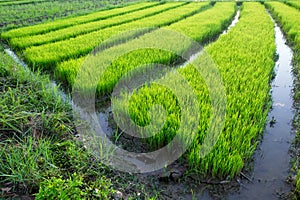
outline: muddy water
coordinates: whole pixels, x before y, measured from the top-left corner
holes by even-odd
[[[294,136],[292,133],[293,103],[292,94],[293,79],[292,72],[292,59],[293,53],[291,49],[286,45],[286,41],[279,27],[275,24],[275,36],[277,48],[277,54],[279,55],[279,59],[276,63],[275,69],[276,75],[272,83],[272,109],[269,113],[268,118],[268,123],[261,144],[258,145],[258,149],[254,157],[254,169],[251,175],[247,175],[252,178],[252,182],[242,181],[242,186],[238,194],[231,195],[229,199],[276,199],[290,191],[290,187],[285,181],[285,180],[289,173],[290,163],[289,148]]]

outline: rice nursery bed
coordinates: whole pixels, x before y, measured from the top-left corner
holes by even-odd
[[[299,1],[273,2],[176,2],[153,1],[125,4],[131,1],[120,1],[116,7],[109,2],[96,4],[88,2],[82,3],[65,1],[64,5],[72,4],[72,9],[79,9],[75,16],[18,28],[19,24],[12,14],[0,18],[2,27],[1,40],[21,58],[32,70],[48,74],[68,92],[80,90],[80,93],[88,95],[93,91],[97,101],[105,101],[100,110],[111,109],[108,125],[114,126],[112,142],[123,148],[133,150],[135,145],[141,147],[138,151],[156,151],[172,142],[180,130],[179,145],[188,147],[175,165],[184,168],[185,175],[210,184],[235,180],[249,164],[263,134],[272,101],[270,93],[276,59],[276,52],[274,24],[269,13],[281,27],[294,51],[294,69],[296,80],[294,94],[296,108],[295,123],[299,128],[297,106],[299,101],[300,25],[300,10]],[[78,198],[97,197],[87,195],[89,186],[93,191],[97,186],[92,185],[92,176],[84,174],[80,177],[73,173],[65,182],[62,178],[67,176],[59,170],[61,177],[55,180],[46,175],[32,180],[41,184],[39,189],[36,184],[28,193],[41,193],[36,197],[43,199],[52,184],[74,184],[73,188],[84,188],[85,194],[78,193]],[[42,7],[50,4],[55,7],[60,1],[14,1],[0,0],[0,8],[11,7],[17,12],[27,10],[19,17],[20,21],[28,19],[27,15],[39,17],[45,14],[31,9],[32,4]],[[155,73],[160,70],[158,66],[169,66],[168,71],[162,70],[157,80],[141,84],[133,90],[120,90],[118,96],[114,95],[114,90],[119,83],[123,84],[131,78],[138,82],[138,75]],[[155,127],[139,134],[147,139],[130,138],[132,147],[126,147],[129,143],[122,139],[128,130],[136,125],[143,131],[153,123],[159,124],[159,131]],[[114,178],[106,184],[98,181],[105,193],[98,194],[103,198],[115,198]],[[11,129],[21,135],[22,129],[10,127],[7,121],[2,120],[0,128]],[[151,192],[142,197],[149,199],[170,198]],[[295,181],[296,187],[293,198],[300,197],[300,176]],[[226,31],[236,15],[239,9],[240,15],[236,24]],[[15,179],[0,176],[0,185]],[[3,150],[5,145],[0,143],[0,156],[6,155]],[[73,125],[64,132],[77,132]],[[79,10],[92,7],[87,15]],[[28,140],[24,148],[29,148],[33,141]],[[93,61],[98,61],[90,68],[84,68]],[[78,81],[78,75],[88,74]],[[187,102],[189,107],[184,107],[181,101]],[[62,131],[58,128],[54,118],[55,130]],[[57,162],[48,161],[53,165],[57,165]],[[95,12],[100,7],[105,10]],[[149,136],[149,131],[157,134]],[[38,145],[51,145],[46,142]],[[54,166],[51,173],[57,172]],[[86,175],[89,182],[83,181]],[[61,10],[58,15],[68,11]],[[107,69],[101,65],[106,62]],[[219,74],[217,78],[210,73]],[[108,169],[101,165],[106,173]],[[128,192],[127,188],[120,193]],[[48,18],[53,13],[47,13]],[[14,24],[10,30],[9,24]],[[51,134],[56,135],[51,128]],[[104,174],[101,180],[106,179]]]

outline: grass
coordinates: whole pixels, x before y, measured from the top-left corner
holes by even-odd
[[[1,81],[0,86],[1,100],[0,98],[1,106],[0,116],[1,122],[1,129],[0,127],[2,137],[10,136],[9,132],[20,133],[31,133],[42,134],[46,133],[49,135],[57,133],[62,133],[70,131],[71,120],[70,109],[62,100],[57,92],[57,88],[53,88],[53,90],[48,89],[50,82],[46,77],[35,76],[27,71],[25,71],[11,60],[8,56],[1,51]]]
[[[1,142],[1,153],[0,151],[1,159],[0,163],[1,165],[0,172],[1,170],[1,180],[4,182],[8,182],[20,188],[24,188],[24,191],[31,192],[37,189],[37,185],[41,182],[43,176],[54,176],[57,172],[57,167],[52,164],[53,162],[51,155],[50,149],[51,145],[50,141],[43,139],[36,140],[32,137],[28,137],[23,139],[17,138],[12,139],[8,139]]]
[[[140,198],[150,198],[149,194],[143,188],[139,183],[135,183],[130,187],[133,191],[130,195],[128,192],[128,181],[134,182],[135,178],[131,175],[118,173],[109,169],[98,162],[93,157],[74,137],[76,131],[72,121],[72,114],[70,106],[62,100],[58,93],[57,88],[49,85],[50,81],[47,76],[32,73],[18,65],[4,52],[2,47],[0,54],[0,161],[0,198],[20,198],[55,199],[109,199],[113,198],[117,190],[127,194],[128,198],[136,199],[138,193],[134,191],[140,191]]]
[[[112,199],[119,189],[129,199],[151,199],[160,198],[156,192],[150,192],[137,183],[135,176],[116,172],[109,169],[97,161],[82,144],[74,139],[75,130],[70,106],[64,102],[58,94],[58,88],[50,86],[49,77],[38,74],[33,74],[14,63],[11,58],[4,53],[1,46],[0,51],[0,189],[0,198],[11,198],[21,195],[39,199],[95,199]],[[208,126],[208,120],[212,113],[207,87],[200,75],[191,65],[177,71],[186,78],[193,89],[199,101],[201,117],[196,140],[185,156],[189,163],[191,171],[196,171],[198,175],[217,177],[235,176],[249,160],[255,149],[259,136],[263,129],[269,106],[269,100],[270,80],[274,63],[272,59],[275,51],[273,26],[262,6],[257,3],[244,3],[240,21],[227,35],[223,36],[216,42],[206,48],[217,63],[226,87],[228,112],[226,119],[226,126],[221,135],[217,145],[209,155],[203,158],[199,154],[199,150],[204,139]],[[167,88],[153,84],[141,88],[134,94],[128,104],[120,104],[120,106],[129,105],[132,120],[141,126],[149,124],[151,116],[148,112],[153,104],[162,103],[168,114],[164,128],[154,137],[149,140],[154,149],[169,142],[180,127],[180,117],[182,113],[178,101],[172,92]],[[266,5],[283,28],[293,46],[295,54],[294,58],[297,81],[295,92],[295,99],[298,106],[300,97],[299,86],[300,57],[299,22],[299,11],[282,3],[267,3]],[[193,8],[193,4],[188,4],[178,8],[183,14],[171,22],[169,18],[159,15],[148,20],[150,25],[157,24],[157,19],[166,20],[163,25],[173,23],[170,28],[187,34],[199,41],[211,40],[216,33],[223,29],[227,22],[221,22],[204,34],[200,37],[196,33],[199,27],[193,30],[184,28],[186,23],[190,23],[196,26],[201,24],[193,23],[201,13],[197,14],[202,8]],[[127,59],[134,59],[141,54],[150,55],[165,54],[161,51],[151,51],[146,50],[132,53]],[[51,27],[50,24],[15,30],[29,30],[25,35],[44,33],[42,28],[36,32],[30,32],[37,27]],[[299,198],[300,190],[300,169],[295,184],[295,198]],[[75,76],[77,69],[70,68],[69,72]],[[167,61],[172,60],[172,55],[166,54]],[[299,131],[299,118],[294,118]],[[37,62],[33,64],[48,64],[45,56],[45,62]],[[133,25],[138,27],[146,21],[142,21]],[[126,11],[116,9],[116,15]],[[61,29],[63,25],[45,31]],[[38,50],[32,54],[32,60],[36,57]],[[71,65],[75,65],[79,60],[72,60]],[[67,59],[77,55],[70,53]],[[187,14],[181,8],[187,8]],[[214,14],[213,9],[206,10]],[[132,6],[133,10],[141,7]],[[200,56],[196,62],[202,61]],[[49,66],[57,63],[52,61]],[[69,22],[77,23],[75,19]],[[169,61],[165,64],[175,64]],[[297,110],[296,117],[300,114]],[[174,80],[173,84],[179,83]]]

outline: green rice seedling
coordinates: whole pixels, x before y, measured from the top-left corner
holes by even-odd
[[[178,70],[188,82],[193,89],[198,100],[200,117],[196,138],[185,155],[191,169],[197,170],[202,175],[222,178],[228,176],[232,177],[236,175],[250,159],[256,147],[259,136],[263,130],[269,108],[269,95],[270,87],[269,83],[274,65],[273,57],[275,53],[275,47],[273,23],[262,5],[258,3],[244,3],[240,20],[235,27],[230,30],[227,34],[222,36],[214,43],[208,46],[205,50],[211,57],[218,68],[224,83],[226,90],[226,97],[227,101],[226,112],[225,126],[217,142],[211,152],[203,158],[201,155],[201,149],[206,147],[202,146],[206,136],[212,114],[208,88],[201,75],[191,64]],[[162,99],[161,105],[165,105],[167,101],[173,102],[174,106],[171,106],[175,109],[170,112],[164,125],[168,127],[168,131],[163,132],[156,137],[150,139],[150,144],[155,144],[154,147],[159,147],[170,141],[176,132],[177,123],[180,119],[179,111],[175,98],[165,92],[158,92],[157,85],[153,85],[138,90],[138,92],[132,94],[130,105],[130,114],[137,124],[143,124],[149,120],[147,115],[150,105],[157,104],[156,99]],[[195,65],[202,63],[205,56],[200,55],[192,64]],[[119,101],[117,105],[123,105]]]
[[[27,4],[34,3],[38,3],[43,2],[48,0],[18,0],[16,1],[12,1],[0,2],[0,6],[14,5]]]
[[[300,10],[300,2],[298,1],[284,1],[284,3],[297,9]]]
[[[268,111],[268,109],[263,109],[268,105],[270,88],[269,83],[274,65],[273,58],[275,51],[273,24],[261,6],[257,4],[245,4],[241,19],[237,26],[231,30],[228,34],[220,38],[215,44],[208,48],[207,52],[211,55],[216,63],[219,67],[220,72],[225,74],[223,78],[227,91],[227,100],[228,104],[227,115],[229,121],[233,124],[237,122],[238,126],[234,127],[227,127],[225,124],[226,129],[225,133],[221,135],[219,141],[225,138],[224,146],[230,147],[234,153],[238,166],[233,167],[235,170],[231,171],[231,176],[243,168],[240,161],[248,161],[255,148],[258,135],[262,132]],[[222,170],[228,170],[227,165],[212,165],[212,172],[216,172],[218,167],[221,170],[217,173],[213,173],[213,175],[219,174],[223,174]],[[223,152],[226,148],[222,149],[222,145],[217,144],[215,149],[210,158],[214,159],[214,152]],[[251,16],[250,12],[255,12],[257,17]],[[228,165],[234,164],[234,162],[229,162]],[[223,160],[225,156],[220,153]],[[220,49],[224,52],[229,53],[220,53]],[[256,23],[259,19],[260,23]],[[249,42],[245,42],[248,38]],[[205,164],[205,157],[203,161]],[[258,26],[263,28],[257,28]],[[264,44],[259,46],[258,44]]]
[[[296,52],[296,59],[299,57],[297,57],[300,47],[300,25],[298,22],[298,17],[300,16],[300,12],[296,9],[283,4],[284,3],[276,2],[269,2],[265,4],[266,6],[270,11],[274,17],[280,24],[287,35],[289,40],[293,46],[293,48]]]
[[[127,38],[131,38],[149,31],[149,30],[168,25],[182,19],[195,13],[208,6],[208,3],[196,3],[182,4],[181,2],[182,6],[157,14],[153,16],[144,18],[139,20],[113,27],[102,30],[97,31],[66,40],[34,47],[27,48],[24,52],[24,57],[27,62],[31,65],[37,65],[40,67],[49,68],[53,68],[60,62],[67,59],[79,57],[86,55],[94,48],[101,44],[105,40],[124,31],[132,30],[129,35],[123,35],[124,38],[120,38],[120,40],[126,40]],[[111,41],[112,45],[116,41]]]
[[[234,3],[230,2],[225,2],[221,3],[216,3],[213,8],[206,11],[190,17],[173,24],[166,28],[168,29],[180,32],[181,33],[192,38],[198,42],[202,44],[213,40],[228,26],[235,14],[235,9]]]
[[[32,35],[25,37],[18,38],[14,38],[10,40],[10,44],[13,48],[22,49],[32,46],[35,46],[47,43],[63,40],[80,35],[89,33],[95,31],[122,24],[133,21],[165,11],[181,5],[182,4],[163,4],[157,6],[146,9],[139,10],[134,12],[130,12],[126,14],[121,15],[87,23],[72,26],[67,28],[61,29],[43,34],[36,35]]]
[[[1,38],[8,40],[9,39],[17,37],[22,37],[30,35],[40,34],[68,27],[76,25],[90,22],[109,18],[111,17],[120,15],[135,11],[149,7],[157,5],[157,3],[141,3],[127,6],[120,8],[111,9],[93,13],[77,17],[73,17],[65,19],[56,20],[51,22],[49,22],[42,24],[26,27],[21,28],[8,31],[1,34]],[[14,9],[8,9],[9,14],[3,13],[3,16],[9,16]],[[48,9],[52,6],[53,2],[49,2],[52,3],[46,8]],[[29,10],[36,10],[33,8],[26,8]],[[4,19],[3,22],[4,22],[10,19]],[[44,8],[41,9],[44,10]]]
[[[217,3],[214,7],[179,21],[171,25],[166,27],[166,29],[176,31],[192,38],[200,43],[204,43],[209,39],[216,37],[224,28],[225,25],[229,23],[235,12],[235,8],[234,3],[223,3],[221,4]],[[142,49],[122,56],[112,63],[99,79],[98,92],[100,95],[109,94],[111,93],[115,85],[122,76],[127,72],[141,65],[149,63],[158,63],[168,65],[174,65],[180,61],[179,57],[170,52],[154,49]],[[55,77],[61,81],[65,82],[69,87],[73,86],[78,70],[84,62],[84,58],[79,58],[60,63],[55,71]],[[109,51],[113,52],[117,49],[129,47],[129,48],[139,44],[141,45],[145,42],[152,41],[157,41],[160,34],[157,30],[138,39],[131,41],[120,46],[113,47]],[[173,40],[173,49],[178,49],[178,53],[182,54],[184,52],[190,47],[187,45],[185,46]],[[183,27],[192,27],[188,29]],[[162,44],[160,45],[164,46],[167,44]]]
[[[257,141],[263,129],[268,111],[269,93],[270,87],[269,83],[274,65],[273,56],[275,53],[275,48],[273,24],[269,17],[262,6],[256,3],[246,3],[243,8],[240,20],[236,26],[225,35],[220,37],[218,41],[207,48],[207,52],[212,58],[217,65],[222,76],[227,92],[227,104],[225,128],[213,150],[210,154],[201,159],[199,163],[194,165],[194,159],[198,159],[199,154],[195,151],[189,155],[189,159],[190,163],[204,172],[208,172],[214,176],[219,176],[223,177],[228,175],[232,176],[238,173],[254,152]]]

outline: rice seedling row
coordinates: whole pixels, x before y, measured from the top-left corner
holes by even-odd
[[[135,12],[131,12],[127,14],[119,15],[115,17],[111,17],[107,19],[100,20],[73,26],[55,31],[49,32],[45,34],[33,35],[25,37],[18,38],[14,38],[10,40],[10,45],[15,48],[22,49],[32,46],[35,46],[47,43],[54,42],[66,39],[80,35],[89,33],[95,31],[114,26],[119,25],[126,23],[146,17],[157,14],[182,5],[181,3],[179,4],[168,3],[142,10],[140,10]]]
[[[20,29],[15,29],[2,33],[1,37],[6,40],[17,37],[22,37],[30,35],[34,35],[44,33],[76,25],[90,22],[94,21],[101,20],[120,15],[146,8],[153,6],[158,5],[157,3],[141,3],[118,8],[116,8],[88,14],[82,16],[56,20],[51,22],[41,24],[33,26],[18,28]],[[3,18],[1,18],[0,23],[14,21],[19,18],[14,16],[19,13],[20,11],[15,9],[15,14],[13,10],[6,11],[4,10],[0,12],[3,13]],[[35,12],[35,9],[27,8],[28,13],[21,11],[25,16],[30,16],[34,15],[30,12]],[[46,7],[41,10],[50,9]],[[26,21],[29,18],[25,17]],[[22,18],[24,16],[19,16]]]
[[[46,2],[35,4],[29,4],[1,6],[0,13],[0,26],[2,30],[7,30],[18,27],[22,26],[22,27],[35,24],[68,16],[76,16],[86,14],[90,14],[91,12],[103,10],[110,8],[120,7],[120,5],[129,4],[130,0],[111,1],[98,1],[88,0],[83,2],[81,1],[78,0],[74,1],[64,1]],[[47,31],[47,29],[44,30]]]
[[[266,2],[265,4],[274,17],[279,23],[283,29],[284,31],[288,36],[289,41],[291,42],[297,52],[300,48],[300,26],[299,22],[300,12],[296,9],[279,2]]]
[[[285,4],[286,2],[286,4],[295,8],[299,10],[300,10],[300,2],[298,1],[284,1]]]
[[[24,58],[30,66],[35,66],[46,69],[54,69],[57,64],[61,61],[86,55],[105,40],[116,35],[125,31],[132,30],[126,34],[122,35],[122,37],[110,42],[110,44],[105,45],[113,45],[116,41],[129,39],[145,33],[150,31],[159,27],[165,26],[178,21],[184,18],[194,14],[205,8],[210,4],[206,3],[193,3],[185,4],[185,3],[181,6],[153,16],[144,18],[140,20],[112,27],[86,34],[78,36],[75,38],[71,38],[67,40],[61,41],[54,43],[45,44],[40,46],[35,46],[28,48],[23,51]]]
[[[274,64],[273,58],[276,50],[273,23],[262,5],[258,3],[244,3],[240,20],[236,26],[230,30],[228,34],[223,36],[214,44],[207,49],[208,54],[210,55],[218,67],[225,85],[227,94],[227,102],[225,128],[221,134],[219,139],[212,152],[202,159],[199,159],[199,152],[194,150],[200,148],[201,140],[203,136],[200,135],[198,142],[188,156],[189,163],[204,174],[208,173],[214,176],[225,177],[229,175],[232,177],[240,172],[244,165],[244,163],[249,161],[256,147],[260,135],[263,131],[269,109],[269,100],[270,82],[272,75]],[[187,71],[183,70],[186,74],[192,75],[187,67]],[[200,133],[205,133],[205,127]]]
[[[273,23],[262,5],[258,3],[244,3],[240,20],[226,35],[222,36],[214,43],[205,49],[214,61],[219,70],[225,85],[227,102],[225,127],[212,151],[204,157],[200,157],[200,150],[209,126],[210,117],[212,116],[211,103],[207,87],[201,74],[191,65],[178,70],[189,83],[192,87],[199,102],[191,102],[191,105],[198,105],[200,110],[201,115],[196,138],[185,155],[191,169],[204,176],[209,176],[223,178],[228,176],[232,177],[239,173],[244,166],[245,162],[249,161],[256,147],[259,137],[263,130],[269,108],[269,100],[270,82],[274,65],[273,59],[275,52],[274,32]],[[150,143],[154,148],[162,146],[171,141],[180,126],[181,112],[180,107],[173,93],[168,89],[157,84],[152,85],[141,88],[130,97],[130,94],[123,94],[126,100],[130,99],[129,103],[117,100],[115,100],[115,108],[121,112],[127,104],[130,108],[130,115],[133,121],[140,126],[144,126],[149,124],[150,120],[148,113],[151,105],[160,104],[167,110],[168,115],[161,131],[154,136],[150,138]],[[193,64],[196,65],[205,62],[206,57],[200,55]],[[216,118],[212,120],[220,120]]]
[[[235,3],[216,3],[213,8],[204,11],[182,20],[164,28],[171,30],[176,31],[193,39],[202,44],[215,37],[224,30],[224,28],[228,26],[235,13]],[[173,65],[179,62],[180,58],[174,54],[174,53],[156,49],[143,49],[124,55],[114,62],[107,69],[99,79],[100,80],[97,91],[101,95],[110,94],[112,91],[115,85],[121,77],[129,71],[143,64],[150,63],[159,63],[167,65]],[[78,71],[84,62],[85,57],[74,59],[60,63],[55,70],[55,77],[60,81],[66,83],[67,87],[72,87]],[[121,48],[125,48],[136,45],[141,44],[146,41],[157,41],[161,35],[158,29],[139,38],[124,44],[111,48],[110,51],[114,51]],[[176,41],[173,41],[173,49],[178,49],[178,52],[185,52],[189,49],[189,45],[180,44]]]
[[[40,3],[49,1],[51,0],[18,0],[16,1],[0,1],[0,6],[14,5],[27,4],[36,3]]]

